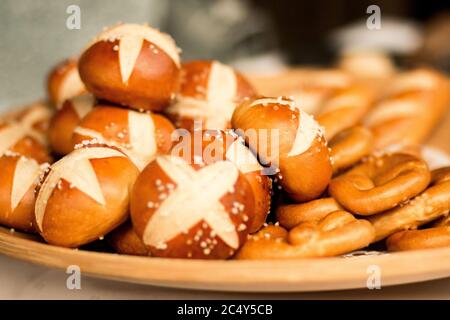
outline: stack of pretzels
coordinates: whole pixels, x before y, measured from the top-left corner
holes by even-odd
[[[122,254],[172,258],[213,259],[286,259],[339,256],[377,244],[390,251],[445,247],[450,245],[450,167],[429,162],[423,144],[450,104],[449,80],[437,71],[427,69],[399,72],[384,59],[377,63],[377,57],[346,56],[334,69],[305,69],[284,75],[284,82],[250,81],[233,68],[217,61],[180,61],[180,51],[170,36],[146,25],[120,24],[103,31],[87,44],[80,56],[57,65],[48,76],[48,97],[46,101],[35,103],[18,112],[0,119],[0,224],[11,229],[37,234],[50,244],[74,249],[102,239],[115,251]],[[361,72],[359,65],[375,64]]]

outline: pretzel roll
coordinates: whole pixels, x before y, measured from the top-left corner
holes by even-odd
[[[40,139],[45,140],[47,135],[48,130],[50,121],[53,114],[53,110],[51,109],[49,104],[45,102],[35,102],[28,106],[23,110],[16,115],[15,120],[24,126],[34,131],[36,135],[41,135]]]
[[[373,241],[375,232],[369,221],[355,219],[353,215],[344,211],[335,211],[325,217],[317,222],[305,222],[295,227],[288,232],[280,226],[269,226],[263,229],[249,239],[237,254],[236,259],[292,259],[335,256],[366,247]]]
[[[394,75],[396,71],[394,63],[390,57],[386,53],[371,51],[349,51],[351,52],[346,52],[341,56],[338,64],[340,69],[344,70],[352,74],[357,78],[362,80],[381,81],[385,81]]]
[[[134,182],[138,174],[138,170],[125,154],[115,149],[101,146],[94,146],[75,150],[51,166],[47,172],[38,190],[35,208],[35,217],[37,229],[41,235],[48,243],[65,247],[77,247],[102,237],[126,220],[128,213],[129,195]]]
[[[373,136],[370,130],[361,126],[357,126],[342,131],[338,134],[329,142],[330,154],[332,161],[333,172],[335,173],[348,168],[359,162],[362,159],[367,156],[372,152],[373,142]]]
[[[194,121],[198,121],[204,129],[223,129],[230,128],[230,121],[234,110],[237,104],[243,101],[244,97],[250,97],[256,95],[256,92],[247,80],[242,75],[232,68],[217,61],[200,60],[188,62],[183,64],[182,69],[181,88],[174,104],[166,109],[167,114],[174,122],[176,126],[190,130],[194,130]]]
[[[85,94],[66,100],[63,104],[60,110],[58,110],[52,119],[49,128],[49,135],[50,145],[53,151],[61,155],[65,155],[69,153],[73,150],[72,136],[75,129],[82,118],[91,111],[95,103],[95,98],[90,94]]]
[[[365,215],[370,215],[390,209],[422,192],[427,186],[430,180],[430,173],[426,164],[424,161],[411,155],[398,153],[371,157],[365,162],[357,166],[332,180],[329,186],[329,193],[333,197],[345,208],[356,214]]]
[[[180,62],[178,49],[170,36],[146,25],[126,24],[119,24],[103,31],[90,43],[80,58],[78,66],[81,78],[88,90],[98,97],[125,106],[140,110],[160,111],[169,105],[178,89],[179,84]]]
[[[78,72],[77,61],[76,59],[69,59],[62,62],[55,67],[48,76],[47,83],[48,96],[53,105],[60,109],[64,101],[71,98],[82,94],[86,92],[85,86],[81,80]]]
[[[133,228],[131,223],[129,221],[124,223],[113,231],[108,235],[108,242],[114,249],[117,253],[131,255],[146,256],[150,254],[142,241],[137,235]]]
[[[450,209],[450,166],[432,171],[432,177],[430,185],[425,191],[411,200],[393,209],[368,218],[376,230],[376,241],[383,239],[396,232],[405,230],[414,229],[447,214]]]
[[[167,153],[170,149],[172,144],[171,139],[171,134],[175,129],[171,123],[162,115],[150,113],[143,113],[116,107],[104,104],[99,104],[81,120],[75,129],[72,139],[73,145],[80,144],[99,143],[116,147],[126,154],[141,171],[158,154]]]
[[[265,164],[271,164],[279,169],[278,181],[291,198],[297,201],[307,201],[317,198],[326,188],[330,179],[332,172],[328,149],[319,124],[309,115],[301,109],[290,99],[280,97],[278,98],[256,98],[243,102],[235,111],[232,118],[233,127],[242,131],[249,146],[258,154],[258,158]]]
[[[0,123],[0,156],[9,151],[34,159],[39,163],[50,162],[51,158],[46,147],[46,140],[42,133],[28,126],[27,124],[15,121],[12,121],[4,123]]]
[[[276,218],[280,225],[287,229],[291,229],[296,226],[302,223],[307,222],[316,222],[324,218],[332,212],[336,211],[343,210],[342,206],[332,198],[322,198],[299,204],[292,204],[282,205],[276,208]]]
[[[27,232],[34,232],[34,213],[35,195],[34,190],[39,179],[39,176],[43,171],[45,167],[40,165],[34,160],[8,151],[6,154],[0,157],[0,193],[0,224],[12,228]]]
[[[330,140],[340,132],[344,130],[359,124],[373,103],[374,98],[372,92],[367,88],[360,85],[354,85],[337,91],[336,94],[326,101],[321,111],[317,117],[317,120],[324,129],[325,139]]]
[[[132,194],[131,205],[131,215],[134,228],[136,232],[150,251],[152,255],[160,257],[206,259],[225,259],[233,255],[245,241],[253,220],[254,202],[252,190],[246,178],[242,175],[234,164],[229,161],[218,161],[208,165],[202,164],[190,164],[180,157],[172,156],[158,156],[155,161],[151,162],[138,177]]]
[[[450,103],[450,93],[448,80],[443,76],[436,72],[430,70],[420,69],[401,74],[394,79],[387,92],[385,97],[378,103],[368,115],[365,120],[365,124],[373,131],[375,138],[375,147],[381,149],[393,144],[413,145],[422,143],[428,136],[447,108]]]
[[[245,145],[244,140],[231,130],[205,130],[201,132],[196,131],[194,134],[194,139],[190,139],[190,148],[185,148],[184,141],[176,144],[172,150],[171,154],[182,157],[188,162],[194,162],[198,159],[202,159],[206,164],[211,164],[218,161],[228,160],[234,163],[247,180],[252,188],[255,202],[254,207],[254,218],[252,223],[249,227],[249,232],[253,233],[260,229],[265,222],[266,218],[270,211],[271,200],[272,180],[265,174],[264,169],[259,163],[256,157]],[[201,147],[197,149],[196,145],[197,141],[201,141]]]

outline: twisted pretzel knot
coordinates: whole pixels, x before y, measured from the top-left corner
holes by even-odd
[[[329,214],[334,211],[343,210],[342,206],[341,206],[332,198],[322,198],[299,204],[292,204],[282,205],[277,208],[276,215],[277,221],[285,228],[290,229],[302,223],[307,222],[315,222],[319,221],[324,218]]]
[[[450,166],[432,171],[432,177],[430,185],[426,190],[405,204],[388,211],[368,218],[374,227],[376,232],[376,241],[380,240],[398,231],[414,229],[447,214],[450,209]],[[395,243],[395,240],[391,240],[391,243]],[[398,236],[393,238],[397,239]]]
[[[360,126],[356,126],[342,131],[335,136],[329,143],[329,146],[331,150],[330,155],[332,162],[333,173],[335,173],[350,167],[358,162],[363,158],[372,152],[373,138],[371,131],[364,127]]]
[[[370,215],[390,209],[418,194],[426,188],[430,180],[430,173],[426,163],[422,160],[411,155],[397,153],[370,157],[367,161],[332,180],[329,186],[329,193],[334,198],[345,208],[350,211],[362,215]]]
[[[306,222],[299,225],[289,231],[279,226],[270,225],[260,231],[246,242],[237,255],[236,259],[289,259],[319,257],[334,256],[365,247],[373,241],[374,237],[374,229],[368,221],[355,219],[353,215],[344,211],[335,211],[325,217],[317,222]]]

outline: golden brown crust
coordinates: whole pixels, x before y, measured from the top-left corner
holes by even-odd
[[[340,171],[348,168],[356,164],[372,152],[373,144],[373,136],[370,130],[361,126],[357,126],[346,129],[339,133],[329,142],[330,152],[334,174]]]
[[[299,204],[288,204],[279,206],[276,211],[276,218],[280,225],[285,228],[290,229],[302,223],[307,222],[316,222],[322,219],[330,213],[336,211],[344,209],[332,198],[322,198]]]
[[[383,99],[375,106],[365,119],[365,124],[373,131],[375,138],[375,148],[382,149],[390,145],[408,145],[421,144],[429,135],[447,108],[450,102],[450,97],[449,82],[447,78],[435,71],[426,69],[418,69],[416,70],[402,73],[395,77],[387,89],[387,93]]]
[[[195,60],[187,62],[182,65],[182,73],[180,89],[175,102],[166,110],[168,117],[175,123],[177,127],[186,129],[192,131],[195,129],[227,129],[231,127],[230,121],[234,108],[247,97],[255,96],[256,92],[244,76],[232,68],[217,61],[207,60]],[[199,123],[196,128],[195,120]]]
[[[0,172],[0,224],[12,228],[27,232],[35,232],[34,219],[34,214],[35,194],[34,192],[41,169],[35,160],[25,158],[19,155],[5,155],[0,158],[0,167],[2,168]]]
[[[117,228],[108,234],[108,242],[114,249],[117,253],[129,255],[148,256],[149,253],[142,241],[137,235],[132,226],[131,222],[127,221]]]
[[[48,96],[53,105],[58,108],[61,107],[62,103],[66,100],[78,95],[85,93],[86,91],[82,82],[78,74],[77,65],[77,59],[70,59],[63,61],[56,66],[55,66],[48,76],[47,83]]]
[[[52,244],[65,247],[77,247],[102,237],[126,220],[128,213],[129,193],[138,174],[138,170],[126,156],[117,150],[105,147],[92,147],[90,148],[77,149],[51,166],[40,186],[36,201],[35,212],[36,224],[41,235],[46,241]]]
[[[175,129],[171,123],[164,116],[151,113],[152,112],[143,113],[114,106],[103,103],[100,103],[80,121],[74,131],[72,138],[73,145],[90,143],[92,141],[114,146],[126,153],[139,169],[143,169],[148,163],[154,159],[157,154],[164,154],[168,152],[172,146],[171,135]]]
[[[366,161],[343,174],[335,178],[331,181],[328,189],[331,196],[337,200],[344,208],[354,213],[362,215],[372,215],[390,209],[422,192],[427,186],[430,180],[430,173],[426,163],[422,160],[411,155],[398,153],[370,157]]]
[[[365,247],[373,241],[374,237],[374,232],[373,228],[369,222],[365,220],[357,220],[350,213],[343,211],[335,211],[325,217],[317,222],[305,222],[295,227],[288,232],[281,227],[275,226],[268,226],[250,238],[237,254],[236,259],[255,259],[259,260],[270,259],[293,259],[334,256],[342,254]]]
[[[389,251],[404,251],[409,250],[430,249],[435,248],[450,247],[450,225],[446,225],[448,226],[436,227],[419,230],[410,230],[402,231],[395,233],[388,238],[386,242]]]
[[[118,35],[109,39],[99,39],[90,46],[81,56],[78,65],[81,78],[89,91],[99,98],[118,104],[140,110],[161,111],[168,106],[178,89],[180,68],[164,49],[159,47],[156,43],[143,39],[138,55],[130,75],[128,79],[124,79],[124,75],[121,74],[121,64],[129,62],[120,62],[119,54],[128,55],[127,47],[121,47],[121,40],[125,38],[133,40],[134,36],[139,37],[138,32],[145,32],[149,29],[154,30],[146,26],[140,26],[129,31],[125,31],[126,35]],[[111,28],[123,31],[123,28],[128,28],[129,24]]]
[[[327,186],[331,176],[331,167],[329,152],[319,126],[310,116],[296,106],[292,100],[280,97],[281,98],[255,98],[244,102],[235,110],[232,120],[233,127],[242,131],[250,148],[256,152],[262,163],[278,167],[279,171],[278,180],[285,191],[296,201],[307,201],[319,197]],[[272,146],[278,146],[277,150],[272,150]]]
[[[425,191],[408,202],[388,211],[379,214],[368,218],[373,225],[376,231],[376,241],[380,240],[396,232],[410,229],[414,229],[418,227],[434,220],[448,213],[450,209],[450,167],[445,168],[432,171],[432,176],[431,183]]]
[[[330,140],[342,131],[351,127],[358,125],[371,107],[374,99],[372,92],[368,89],[360,85],[359,86],[353,85],[337,91],[331,98],[327,100],[317,118],[317,120],[324,129],[325,139]]]
[[[131,215],[134,228],[136,232],[146,245],[152,255],[160,257],[206,259],[225,259],[233,255],[238,248],[243,244],[248,234],[248,229],[253,219],[253,208],[254,202],[252,190],[246,179],[233,164],[227,161],[220,161],[207,165],[189,164],[180,157],[168,156],[158,156],[155,161],[151,162],[140,175],[135,184],[131,200]]]
[[[72,98],[65,101],[60,109],[56,112],[51,121],[48,134],[50,145],[53,151],[60,155],[65,155],[71,152],[74,147],[72,140],[72,136],[75,129],[80,121],[94,106],[95,100],[91,95],[85,95]],[[76,106],[81,103],[81,108]]]

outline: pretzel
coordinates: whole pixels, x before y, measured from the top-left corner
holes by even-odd
[[[328,144],[331,150],[330,155],[332,162],[333,172],[336,173],[352,166],[359,162],[362,159],[367,156],[372,152],[373,142],[373,136],[370,130],[361,126],[357,126],[345,130],[337,134]]]
[[[276,212],[276,219],[284,228],[291,229],[296,226],[302,223],[307,222],[316,222],[322,219],[326,216],[332,212],[336,211],[343,210],[342,206],[341,206],[332,198],[322,198],[299,204],[288,204],[277,207]]]
[[[65,155],[69,153],[73,150],[72,136],[75,129],[82,118],[92,110],[96,101],[94,97],[90,94],[79,95],[65,101],[60,109],[56,112],[51,121],[48,133],[50,145],[54,152],[60,155]]]
[[[353,85],[337,91],[335,94],[326,101],[317,117],[317,120],[324,129],[325,139],[330,140],[340,132],[344,130],[359,124],[371,106],[374,98],[370,90],[360,85]]]
[[[48,243],[60,246],[74,248],[101,238],[126,220],[128,216],[129,195],[138,174],[138,170],[124,153],[112,148],[94,145],[75,150],[52,165],[42,177],[38,190],[35,207],[35,215],[36,227],[40,234]]]
[[[82,119],[74,130],[72,138],[72,145],[77,145],[90,144],[91,142],[104,144],[118,148],[130,158],[137,167],[141,170],[159,154],[167,153],[170,149],[172,144],[170,136],[175,129],[169,120],[162,115],[151,113],[142,113],[102,103],[98,105]]]
[[[136,181],[131,198],[131,216],[134,229],[153,256],[177,258],[210,259],[226,259],[233,255],[242,245],[247,237],[254,213],[254,200],[252,190],[247,180],[233,163],[229,161],[219,161],[209,164],[203,163],[197,164],[188,162],[180,156],[159,156],[144,169]]]
[[[328,149],[322,133],[322,129],[314,119],[296,105],[294,101],[287,98],[260,98],[248,99],[237,107],[232,118],[233,127],[240,130],[243,134],[250,148],[256,152],[263,164],[269,164],[279,170],[278,179],[280,184],[290,197],[297,201],[307,201],[319,197],[326,188],[332,172]]]
[[[432,171],[432,178],[429,187],[423,192],[411,200],[393,209],[368,218],[373,225],[376,231],[376,241],[383,239],[390,235],[399,231],[414,229],[447,214],[450,209],[450,166]]]
[[[435,71],[423,69],[403,73],[395,77],[385,96],[372,110],[365,119],[365,124],[373,131],[375,138],[375,148],[382,149],[392,144],[401,144],[405,145],[416,144],[421,144],[428,136],[447,108],[450,103],[450,93],[448,80],[443,76]]]
[[[256,93],[249,82],[238,72],[232,68],[217,61],[198,60],[188,62],[183,64],[182,69],[181,88],[174,103],[165,110],[170,119],[174,122],[176,126],[190,130],[194,129],[195,121],[201,121],[200,128],[209,129],[226,129],[231,127],[230,122],[232,114],[236,106],[246,97],[254,96]]]
[[[390,209],[422,192],[427,186],[430,180],[430,173],[426,164],[423,160],[410,155],[398,153],[371,157],[365,162],[348,171],[342,175],[335,178],[330,182],[329,189],[329,194],[345,208],[354,213],[362,215],[370,215]]]
[[[141,239],[139,238],[134,230],[130,221],[127,221],[107,235],[108,242],[114,249],[117,253],[130,255],[147,256],[150,254]]]
[[[180,64],[179,52],[172,37],[146,25],[128,24],[119,24],[103,31],[91,42],[81,56],[78,64],[80,76],[87,89],[97,97],[123,106],[127,106],[134,109],[143,110],[161,111],[168,106],[173,99],[178,89],[179,84]]]
[[[58,110],[66,100],[82,94],[86,93],[86,89],[79,76],[76,59],[68,59],[55,66],[48,76],[47,83],[48,97],[51,102]]]
[[[35,197],[34,190],[37,184],[39,176],[45,168],[45,165],[40,165],[34,160],[12,152],[8,152],[0,157],[0,224],[12,228],[28,232],[32,232],[35,230],[34,225],[34,211]]]
[[[373,241],[375,233],[371,225],[368,221],[355,219],[353,215],[345,211],[335,211],[325,217],[317,222],[306,222],[299,225],[288,231],[281,227],[272,225],[265,228],[260,231],[255,235],[250,237],[238,253],[236,259],[291,259],[321,257],[336,256],[365,247]]]
[[[436,248],[446,247],[450,247],[450,224],[446,225],[447,226],[436,227],[419,230],[408,230],[395,233],[389,237],[386,242],[389,251],[399,251],[412,250]]]
[[[16,115],[15,120],[16,121],[24,126],[33,130],[35,135],[40,135],[39,141],[45,141],[47,137],[47,133],[49,126],[50,120],[53,114],[53,111],[48,103],[43,101],[39,101],[29,105],[23,110]]]

